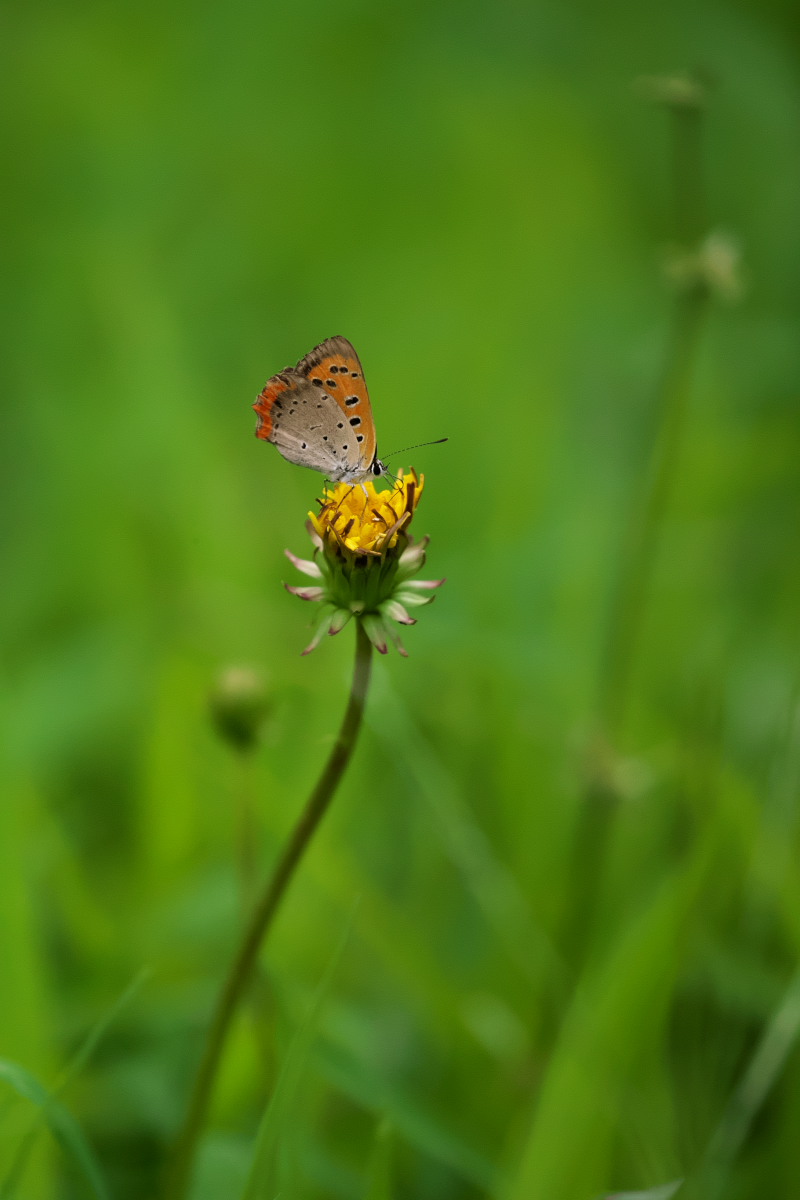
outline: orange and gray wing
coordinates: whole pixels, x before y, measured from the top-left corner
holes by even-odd
[[[288,461],[322,472],[332,480],[351,479],[361,466],[361,449],[364,439],[355,423],[344,413],[331,391],[294,369],[289,368],[268,380],[253,407],[259,417],[255,436],[273,443]]]
[[[315,388],[333,397],[350,432],[346,457],[348,469],[360,468],[367,472],[376,455],[376,436],[370,400],[361,363],[351,343],[345,337],[337,336],[325,340],[297,363],[296,372],[310,381]]]

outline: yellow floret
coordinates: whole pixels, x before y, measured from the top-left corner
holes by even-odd
[[[317,535],[324,541],[334,541],[356,555],[380,555],[395,547],[400,532],[410,522],[424,486],[424,476],[419,476],[412,470],[407,477],[400,471],[396,486],[391,491],[377,491],[371,480],[361,484],[338,484],[325,490],[320,514],[308,513]]]

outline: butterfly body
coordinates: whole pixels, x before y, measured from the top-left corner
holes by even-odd
[[[256,436],[273,443],[288,461],[322,472],[333,482],[355,483],[385,474],[385,467],[378,457],[372,410],[361,364],[351,342],[338,335],[324,341],[298,362],[268,380],[253,406],[258,416]]]

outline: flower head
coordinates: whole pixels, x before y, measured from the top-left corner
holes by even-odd
[[[407,533],[424,487],[424,478],[412,470],[406,477],[401,471],[392,491],[377,491],[373,483],[326,485],[319,514],[310,513],[307,527],[315,548],[314,560],[301,560],[286,550],[288,559],[301,571],[318,582],[312,587],[287,586],[287,590],[305,600],[322,603],[328,607],[313,640],[303,653],[311,652],[326,633],[337,634],[353,616],[361,621],[375,648],[386,654],[390,637],[403,655],[407,653],[387,619],[408,625],[416,623],[407,610],[433,601],[433,591],[445,581],[423,581],[410,578],[424,565],[428,537],[416,542]]]

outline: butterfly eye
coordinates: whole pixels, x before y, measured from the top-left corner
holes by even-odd
[[[385,469],[381,461],[376,457],[373,461],[371,469],[374,476],[378,477],[382,475]]]

